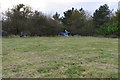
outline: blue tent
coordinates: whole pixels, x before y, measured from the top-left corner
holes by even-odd
[[[71,32],[68,32],[66,29],[65,32],[60,32],[59,35],[66,36],[73,36],[69,33]]]

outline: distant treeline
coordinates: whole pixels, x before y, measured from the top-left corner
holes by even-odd
[[[32,8],[23,4],[20,4],[15,6],[11,9],[9,9],[5,12],[3,12],[2,25],[2,29],[8,33],[8,35],[20,35],[21,33],[22,32],[30,35],[31,36],[39,35],[40,36],[55,36],[59,34],[59,32],[63,32],[64,30],[68,30],[72,35],[77,34],[83,35],[84,36],[101,35],[105,36],[110,35],[118,35],[119,30],[120,26],[120,11],[118,10],[115,12],[112,11],[114,10],[110,10],[108,5],[106,4],[102,5],[97,9],[95,11],[92,16],[82,8],[78,10],[73,8],[68,10],[64,12],[64,16],[60,17],[60,14],[56,12],[53,16],[54,17],[47,16],[49,15],[45,15],[41,12],[36,10],[34,11],[33,12]]]

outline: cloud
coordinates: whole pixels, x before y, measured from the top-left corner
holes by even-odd
[[[65,11],[72,8],[72,7],[79,8],[79,10],[82,6],[85,10],[87,10],[92,13],[95,9],[97,9],[100,5],[104,3],[108,3],[111,8],[116,8],[117,4],[116,6],[117,2],[120,0],[1,0],[1,10],[4,11],[8,9],[6,8],[12,8],[14,4],[15,5],[22,3],[26,5],[27,5],[31,6],[34,10],[38,10],[43,12],[44,13],[53,15],[52,14],[56,13],[54,12],[59,12],[61,14]],[[112,4],[115,3],[116,3],[116,4]]]
[[[54,15],[56,11],[57,12],[61,14],[62,16],[63,14],[63,12],[67,10],[72,8],[73,7],[77,9],[78,9],[82,8],[88,12],[88,13],[93,14],[94,11],[100,7],[100,5],[108,4],[108,5],[111,10],[114,9],[114,11],[116,11],[118,6],[116,5],[118,4],[117,1],[115,2],[116,1],[112,2],[113,1],[106,2],[109,0],[105,1],[101,0],[102,1],[97,2],[97,0],[91,0],[87,1],[89,0],[79,1],[81,0],[73,2],[68,3],[66,2],[64,3],[60,2],[62,3],[54,2],[50,2],[50,4],[47,4],[46,11],[47,9],[46,13],[49,14],[50,12],[51,16],[53,13]]]
[[[43,0],[44,1],[40,0],[2,0],[1,2],[1,6],[2,10],[1,8],[2,11],[7,10],[7,8],[11,8],[15,5],[19,4],[23,4],[28,5],[35,9],[40,9],[41,11],[45,11],[46,7],[46,2]]]

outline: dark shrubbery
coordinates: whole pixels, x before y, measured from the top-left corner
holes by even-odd
[[[82,9],[84,8],[82,8],[78,10],[73,8],[71,9],[70,9],[64,12],[64,15],[61,20],[63,23],[63,24],[67,26],[66,29],[71,32],[71,34],[75,35],[73,34],[87,35],[85,36],[89,35],[92,35],[93,33],[94,27],[93,22],[91,16],[89,16],[87,12],[84,12],[86,11]]]
[[[3,26],[3,30],[7,31],[9,35],[20,35],[22,33],[30,33],[31,36],[52,36],[59,35],[57,34],[61,31],[62,25],[63,24],[61,24],[57,21],[46,15],[45,15],[42,13],[38,11],[31,11],[31,8],[27,6],[23,5],[25,4],[20,4],[18,5],[17,5],[11,9],[10,9],[7,11],[5,11],[7,12],[3,15],[7,17],[5,18],[3,18],[2,23],[3,23],[2,28]],[[20,10],[23,9],[23,11]]]
[[[118,27],[119,29],[118,21],[110,23],[105,23],[104,25],[100,26],[101,27],[97,29],[96,32],[97,34],[106,36],[107,35],[118,35]]]
[[[108,5],[107,4],[103,5],[100,6],[98,10],[97,8],[96,10],[93,14],[93,16],[90,15],[82,8],[78,10],[73,8],[68,10],[64,12],[64,16],[60,17],[60,14],[57,13],[51,17],[42,13],[42,12],[37,11],[33,11],[30,7],[23,4],[20,4],[15,6],[11,9],[7,9],[9,10],[4,13],[5,18],[4,16],[2,22],[2,29],[8,33],[8,35],[20,35],[21,33],[25,33],[30,35],[33,36],[55,36],[59,34],[59,33],[65,31],[63,30],[68,30],[71,34],[72,35],[78,34],[84,36],[89,36],[96,35],[96,34],[105,36],[110,35],[118,35],[118,28],[120,28],[120,26],[117,26],[120,24],[118,20],[120,16],[120,12],[118,10],[114,16],[111,16],[111,12],[112,13],[109,9]]]

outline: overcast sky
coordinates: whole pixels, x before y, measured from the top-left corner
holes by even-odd
[[[97,9],[98,9],[100,5],[107,4],[108,4],[108,5],[111,10],[114,9],[115,12],[118,8],[118,3],[120,0],[1,0],[0,3],[1,6],[0,7],[2,12],[3,12],[9,8],[12,8],[14,5],[21,4],[21,3],[32,7],[33,10],[38,10],[46,14],[51,15],[55,14],[55,12],[57,12],[61,14],[62,16],[63,14],[63,12],[67,10],[72,8],[73,7],[79,9],[82,7],[82,8],[91,14]]]

